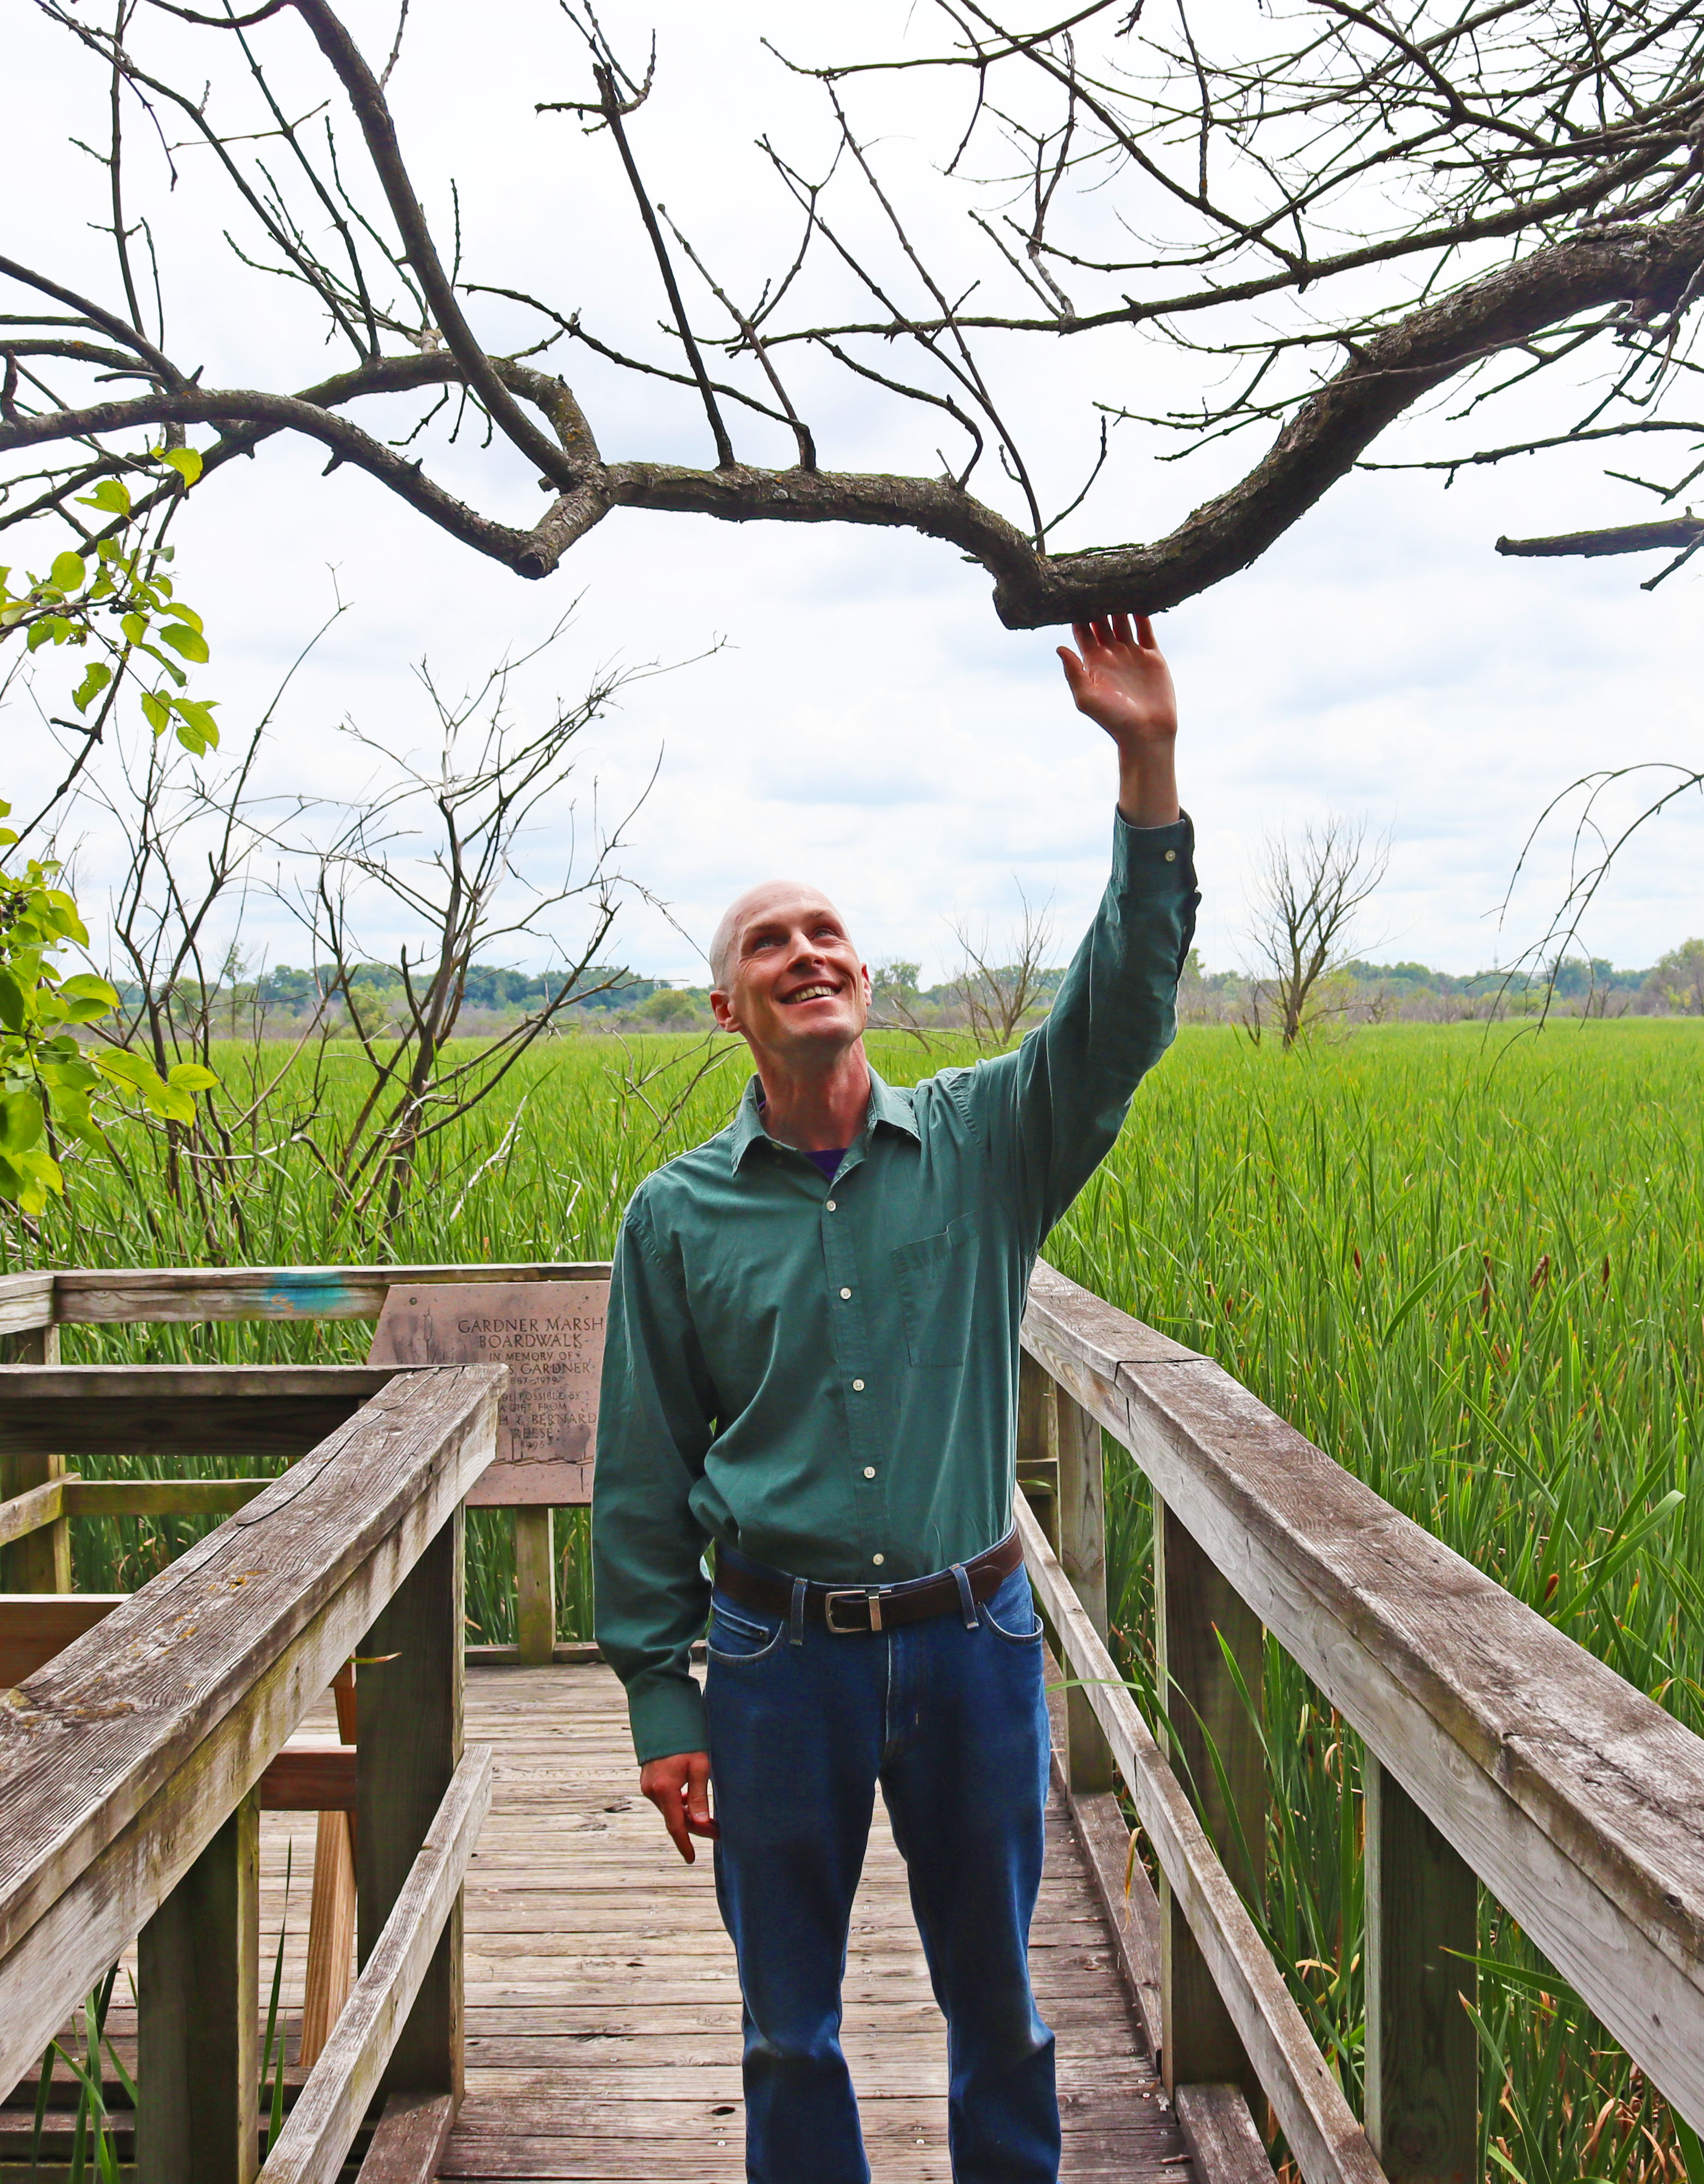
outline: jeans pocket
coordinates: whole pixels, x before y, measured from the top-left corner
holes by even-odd
[[[1039,1646],[1042,1637],[1042,1625],[1036,1613],[1026,1572],[1020,1567],[1008,1576],[995,1594],[979,1611],[980,1621],[997,1636],[1010,1645],[1020,1647]],[[1012,1627],[1022,1624],[1028,1628]]]
[[[980,1610],[980,1620],[993,1635],[1009,1644],[1020,1646],[1039,1646],[1043,1635],[1042,1627],[1031,1606],[1028,1611],[1034,1628],[1027,1631],[1015,1631],[1004,1627],[994,1620],[989,1605],[986,1604]]]
[[[763,1660],[779,1646],[785,1634],[785,1624],[730,1607],[718,1596],[712,1598],[712,1610],[707,1638],[707,1653],[711,1659],[729,1666],[746,1666]]]

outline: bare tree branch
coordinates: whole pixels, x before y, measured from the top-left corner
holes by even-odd
[[[786,65],[802,92],[821,86],[827,149],[813,170],[763,142],[789,231],[749,309],[710,274],[720,242],[669,244],[645,160],[656,52],[641,80],[621,66],[597,21],[567,8],[595,96],[537,102],[579,116],[620,164],[668,295],[660,354],[606,337],[584,311],[469,276],[433,234],[377,78],[329,0],[282,0],[236,16],[122,0],[105,28],[58,0],[37,4],[102,71],[113,262],[109,302],[4,257],[0,273],[33,309],[0,319],[0,527],[57,516],[88,538],[73,502],[94,477],[133,467],[146,433],[215,426],[201,484],[282,431],[309,437],[461,543],[529,578],[543,577],[613,507],[710,515],[727,522],[841,522],[919,530],[982,565],[1009,627],[1176,604],[1252,562],[1427,397],[1459,382],[1458,422],[1521,399],[1525,385],[1607,363],[1575,428],[1475,443],[1438,468],[1680,427],[1662,405],[1700,366],[1686,348],[1704,281],[1704,47],[1692,7],[1541,0],[1321,0],[1266,14],[1228,42],[1212,18],[1148,24],[1112,0],[1027,25],[976,0],[937,0],[941,47]],[[227,387],[142,324],[138,173],[119,125],[120,94],[182,116],[263,243],[232,233],[242,264],[286,281],[356,354],[355,368],[302,391]],[[1159,418],[1187,454],[1252,429],[1277,436],[1241,476],[1160,538],[1122,543],[1104,418],[1138,418],[1137,330],[1184,359],[1201,395]],[[522,301],[666,405],[690,389],[711,426],[714,467],[602,457],[580,401],[561,379],[481,342],[461,300],[481,293]],[[552,498],[542,517],[487,513],[433,478],[431,404],[398,447],[357,420],[363,402],[414,388],[447,393],[523,456]],[[824,426],[776,368],[785,348],[819,381],[844,372],[908,439],[919,415],[962,437],[935,476],[824,465]],[[1041,465],[1020,428],[1014,358],[1065,338],[1108,359],[1116,385],[1087,415],[1099,446]],[[942,198],[899,188],[868,100],[886,75],[939,72]],[[195,27],[262,99],[270,129],[221,125],[215,91],[177,87],[142,51],[154,13]],[[322,156],[271,86],[265,56],[290,15],[304,23],[359,133],[353,159],[327,111]],[[1684,519],[1501,545],[1509,553],[1604,553],[1697,543]],[[735,459],[735,405],[755,431],[785,430],[797,467]],[[693,326],[696,279],[733,323],[713,346]],[[1111,532],[1109,543],[1048,551],[1065,518]],[[985,446],[1003,476],[968,489]],[[268,134],[287,148],[284,163],[249,148]],[[696,237],[713,227],[713,201],[690,220]]]

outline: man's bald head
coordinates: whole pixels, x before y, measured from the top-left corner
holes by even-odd
[[[804,883],[786,879],[775,879],[758,883],[745,891],[728,906],[718,922],[708,953],[713,988],[730,992],[738,966],[741,938],[749,922],[778,912],[789,912],[812,907],[826,910],[844,929],[838,911],[822,891]]]
[[[791,880],[774,880],[748,889],[729,907],[718,926],[712,946],[712,1006],[718,1025],[746,1039],[766,1083],[807,1056],[807,1068],[819,1072],[824,1056],[844,1053],[862,1041],[871,995],[868,972],[836,909],[819,889]]]

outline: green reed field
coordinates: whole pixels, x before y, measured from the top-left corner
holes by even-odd
[[[1219,1361],[1332,1456],[1695,1729],[1704,1734],[1704,1513],[1694,1491],[1704,1348],[1704,1023],[1567,1020],[1536,1033],[1478,1026],[1383,1028],[1288,1056],[1219,1029],[1188,1030],[1141,1095],[1116,1151],[1053,1237],[1048,1256],[1077,1280]],[[436,1142],[399,1221],[382,1232],[353,1230],[313,1150],[358,1082],[287,1084],[217,1163],[170,1192],[157,1144],[138,1135],[120,1148],[128,1179],[87,1165],[25,1263],[558,1260],[607,1256],[628,1194],[651,1167],[720,1125],[745,1081],[741,1056],[724,1043],[576,1037],[531,1057],[486,1104]],[[1704,2174],[1704,2155],[1493,1905],[1485,1907],[1479,2000],[1486,2099],[1486,2175],[1547,2181]],[[1261,1704],[1273,1770],[1265,1930],[1327,2053],[1358,2099],[1361,2042],[1359,1751],[1303,1676],[1271,1647]],[[66,1331],[68,1358],[359,1357],[368,1329],[341,1326]],[[1109,1446],[1113,1618],[1131,1684],[1152,1699],[1148,1499],[1127,1457]],[[193,1529],[140,1522],[80,1527],[78,1584],[98,1590],[141,1582]],[[478,1515],[469,1532],[469,1613],[483,1638],[509,1635],[511,1555],[500,1516]],[[900,1082],[969,1059],[964,1041],[880,1037],[877,1064]],[[587,1629],[582,1518],[562,1526],[564,1635]],[[231,1108],[279,1059],[236,1047],[217,1056]]]

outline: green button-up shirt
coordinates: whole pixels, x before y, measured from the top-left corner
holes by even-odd
[[[1115,1141],[1137,1084],[1174,1037],[1176,991],[1197,905],[1189,822],[1139,831],[1117,818],[1110,883],[1044,1021],[1014,1052],[899,1089],[873,1076],[867,1122],[831,1184],[807,1156],[766,1134],[754,1078],[729,1127],[645,1178],[628,1208],[614,1258],[603,1368],[592,1523],[598,1641],[625,1684],[639,1761],[705,1747],[702,1702],[688,1664],[709,1607],[702,1552],[715,1540],[798,1576],[867,1585],[898,1581],[964,1561],[1001,1539],[1011,1525],[1020,1322],[1032,1265],[1046,1235]]]

